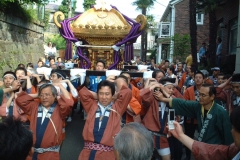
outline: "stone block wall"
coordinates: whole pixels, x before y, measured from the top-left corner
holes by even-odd
[[[20,63],[26,64],[30,62],[36,64],[39,58],[43,56],[44,56],[44,50],[43,46],[44,42],[43,25],[42,24],[32,23],[27,22],[20,18],[10,15],[5,15],[4,13],[0,13],[0,77],[2,77],[3,72],[7,71],[8,70],[14,70],[16,66]]]

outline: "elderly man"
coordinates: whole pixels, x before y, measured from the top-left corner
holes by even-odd
[[[34,152],[33,157],[28,157],[28,160],[32,159],[37,160],[35,159],[45,160],[43,159],[50,160],[59,160],[60,156],[59,152],[62,141],[62,135],[64,131],[63,129],[64,120],[70,112],[73,105],[73,101],[70,97],[68,91],[60,84],[53,84],[59,87],[62,93],[59,97],[56,88],[51,84],[43,84],[39,89],[38,97],[40,98],[40,103],[34,100],[38,95],[29,95],[24,92],[20,92],[17,97],[16,102],[21,109],[28,115],[30,116],[30,128],[33,132],[33,140]]]
[[[150,160],[154,149],[153,142],[152,134],[142,125],[138,123],[134,122],[133,122],[126,124],[117,135],[114,139],[114,146],[116,157],[117,160]]]
[[[115,88],[114,83],[107,80],[103,80],[98,84],[97,89],[97,93],[89,91],[85,86],[79,92],[80,99],[83,106],[88,115],[85,124],[83,131],[83,138],[85,142],[84,147],[79,156],[79,160],[114,160],[115,158],[113,148],[114,140],[113,138],[120,130],[121,117],[126,110],[129,103],[132,97],[131,91],[128,87],[124,86],[120,86],[117,98],[113,104],[112,100],[115,93]],[[121,81],[125,80],[119,79]],[[98,99],[98,101],[95,100]]]
[[[165,96],[161,95],[160,100],[165,102],[169,102],[170,106],[174,109],[176,114],[186,116],[192,118],[196,118],[198,123],[198,130],[200,131],[198,139],[198,141],[200,141],[211,144],[223,144],[228,145],[232,143],[233,139],[231,135],[231,126],[228,113],[220,106],[216,103],[214,101],[214,97],[215,99],[216,92],[215,88],[211,85],[205,84],[203,84],[200,89],[199,92],[199,102],[193,101],[187,101],[179,99],[171,98],[164,98],[169,97],[169,93],[168,95],[164,90],[164,87],[161,87],[162,91]]]
[[[174,122],[175,129],[170,131],[174,136],[192,151],[195,159],[198,160],[211,160],[215,159],[220,160],[239,160],[240,158],[240,151],[239,153],[240,147],[240,141],[239,143],[240,135],[240,127],[239,123],[240,119],[240,108],[238,107],[231,112],[230,119],[232,126],[232,133],[234,141],[235,142],[228,146],[224,145],[218,145],[208,144],[196,141],[192,139],[184,134],[180,125],[176,122]]]

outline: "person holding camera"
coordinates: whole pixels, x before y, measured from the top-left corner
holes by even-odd
[[[221,144],[228,145],[233,142],[233,138],[231,134],[231,126],[229,117],[228,113],[224,108],[217,104],[214,100],[216,93],[216,89],[211,85],[207,84],[203,84],[199,91],[199,102],[193,101],[187,101],[179,99],[169,97],[169,95],[165,89],[161,86],[162,93],[159,94],[158,98],[162,101],[168,103],[171,108],[175,109],[175,114],[186,116],[192,118],[196,118],[198,123],[198,129],[200,132],[197,140],[203,142],[211,144]]]

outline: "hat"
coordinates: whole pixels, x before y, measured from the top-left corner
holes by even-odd
[[[219,67],[215,67],[210,69],[213,71],[220,71],[220,68]]]
[[[240,83],[240,73],[236,73],[238,74],[234,74],[232,77],[231,82],[234,83]]]

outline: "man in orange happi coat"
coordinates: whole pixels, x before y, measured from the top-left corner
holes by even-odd
[[[33,141],[34,153],[32,157],[28,156],[27,160],[59,160],[60,156],[59,152],[62,141],[62,133],[65,132],[63,127],[64,121],[66,117],[70,112],[73,105],[73,101],[70,97],[68,91],[59,83],[53,84],[59,87],[62,93],[59,97],[56,88],[51,84],[43,84],[39,89],[38,95],[40,98],[40,103],[34,100],[37,96],[36,94],[32,95],[29,95],[24,92],[20,92],[16,100],[17,105],[28,115],[30,116],[30,128],[33,132]]]
[[[83,132],[84,148],[81,152],[79,156],[79,160],[114,160],[115,158],[113,146],[114,144],[114,138],[116,134],[120,131],[121,118],[123,114],[126,110],[129,103],[132,97],[131,90],[125,86],[117,86],[120,87],[117,94],[117,98],[113,104],[112,99],[115,92],[115,88],[114,83],[107,80],[103,80],[98,84],[97,89],[97,94],[88,90],[85,86],[79,92],[80,99],[88,116],[86,120]],[[98,99],[98,101],[95,100]]]

